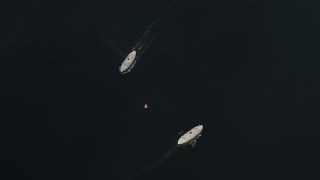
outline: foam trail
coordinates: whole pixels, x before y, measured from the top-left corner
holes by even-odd
[[[133,50],[137,50],[138,51],[142,49],[144,45],[143,45],[150,36],[151,31],[154,25],[157,24],[157,23],[160,19],[161,16],[159,17],[147,27],[147,28],[140,39],[137,42],[133,49]]]
[[[170,149],[170,150],[165,153],[158,159],[151,164],[146,167],[135,174],[131,177],[130,176],[129,180],[133,180],[137,178],[151,170],[159,166],[160,165],[175,152],[176,146],[174,146],[174,147]]]
[[[153,21],[147,28],[140,39],[137,42],[133,49],[134,50],[139,51],[143,49],[145,48],[143,47],[145,47],[148,40],[151,34],[153,28],[159,21],[167,12],[168,11],[172,8],[175,2],[176,1],[172,1],[170,5],[160,14],[158,18]],[[146,45],[149,46],[151,41],[148,41],[150,42]],[[150,39],[152,40],[155,38]]]

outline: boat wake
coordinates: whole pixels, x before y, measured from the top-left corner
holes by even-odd
[[[154,169],[160,165],[167,159],[175,152],[176,152],[177,148],[177,146],[174,146],[165,153],[160,156],[161,157],[143,169],[139,171],[130,177],[129,180],[133,180],[137,178],[142,176],[144,174]]]

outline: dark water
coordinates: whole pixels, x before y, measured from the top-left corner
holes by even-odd
[[[282,177],[318,177],[320,141],[319,136],[319,82],[320,14],[318,1],[225,1],[151,1],[143,0],[126,2],[117,0],[109,1],[59,1],[51,2],[34,0],[29,2],[9,1],[1,3],[0,36],[1,103],[4,107],[1,112],[1,179],[127,179],[149,167],[175,145],[181,131],[186,131],[200,123],[204,125],[204,131],[195,148],[188,148],[175,151],[158,166],[143,173],[136,179],[272,179]],[[128,54],[150,25],[150,29],[143,40],[145,51],[139,58],[133,71],[126,75],[120,75],[118,68],[123,58],[118,51]],[[149,106],[148,110],[143,108],[146,102]]]

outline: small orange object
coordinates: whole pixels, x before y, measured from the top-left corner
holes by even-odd
[[[144,108],[147,109],[148,108],[148,104],[144,104]]]

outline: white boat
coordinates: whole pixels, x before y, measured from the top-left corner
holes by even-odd
[[[122,63],[120,67],[119,68],[120,73],[123,74],[130,72],[132,70],[136,63],[136,51],[133,51],[130,53],[129,54]]]
[[[183,145],[190,144],[194,145],[195,144],[197,139],[200,137],[203,130],[203,125],[198,125],[187,132],[180,137],[177,143],[179,147],[180,146]]]

